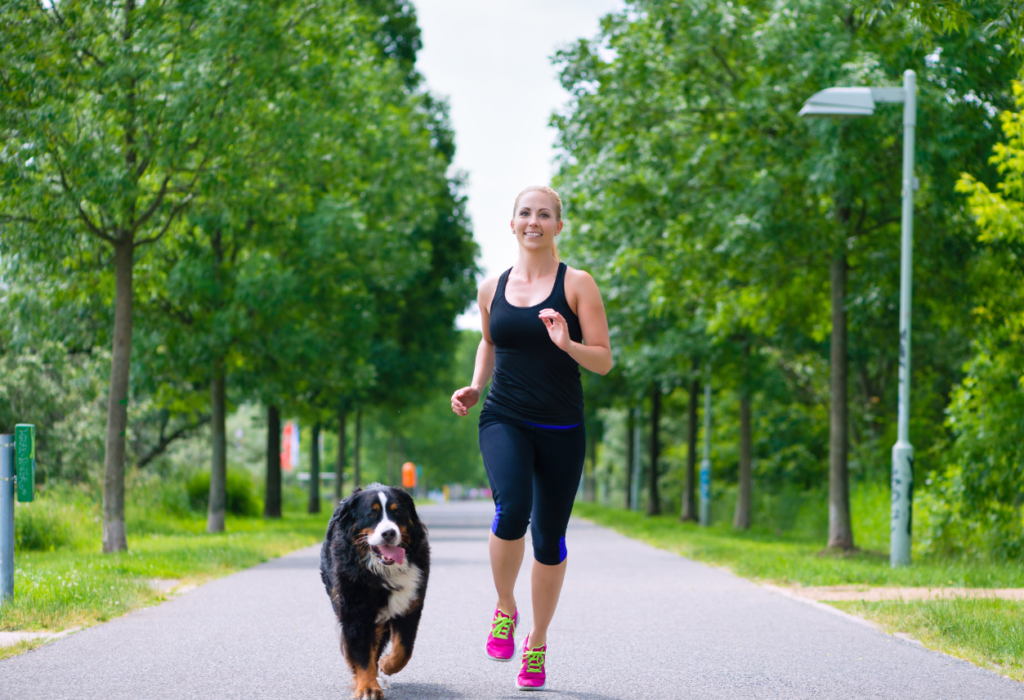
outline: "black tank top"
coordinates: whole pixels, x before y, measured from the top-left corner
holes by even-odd
[[[565,318],[572,341],[582,342],[582,332],[578,317],[571,309],[565,297],[564,282],[567,266],[560,262],[555,283],[547,299],[531,307],[516,307],[506,300],[505,291],[511,268],[501,275],[491,304],[489,324],[490,335],[495,347],[495,365],[490,389],[483,410],[536,425],[553,426],[570,426],[584,421],[583,394],[578,364],[571,356],[553,343],[538,312],[546,308],[554,309]]]

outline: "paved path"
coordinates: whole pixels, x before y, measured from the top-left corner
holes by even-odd
[[[638,543],[575,519],[567,536],[570,564],[560,607],[549,634],[549,697],[577,700],[754,698],[831,700],[841,698],[1024,699],[1024,685],[760,587],[726,573]],[[318,549],[310,548],[213,582],[159,606],[141,610],[0,663],[0,698],[142,698],[253,698],[341,699],[350,696],[349,672],[340,655],[330,607],[318,576]],[[492,512],[484,503],[422,508],[431,529],[433,568],[419,640],[410,667],[395,676],[388,700],[525,698],[513,688],[516,666],[486,660],[483,645],[494,600],[484,542]],[[529,618],[528,556],[516,595]]]

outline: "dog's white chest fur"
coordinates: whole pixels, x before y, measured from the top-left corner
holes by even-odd
[[[378,624],[403,615],[407,613],[411,607],[422,577],[422,572],[420,568],[412,564],[397,568],[387,576],[388,587],[392,589],[388,598],[388,605],[380,610],[377,619]]]

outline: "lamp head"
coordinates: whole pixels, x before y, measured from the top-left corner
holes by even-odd
[[[871,116],[874,111],[875,101],[872,95],[872,89],[867,87],[835,87],[820,91],[807,100],[800,111],[798,116]]]

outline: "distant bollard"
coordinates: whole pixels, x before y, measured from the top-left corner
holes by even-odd
[[[699,525],[706,527],[711,525],[711,457],[710,453],[711,441],[711,410],[712,406],[711,399],[711,368],[710,363],[707,368],[707,377],[705,383],[705,403],[704,448],[699,477]]]
[[[13,597],[14,581],[14,500],[15,475],[14,463],[15,453],[15,435],[0,435],[0,604]]]
[[[17,424],[15,430],[16,469],[17,479],[17,502],[30,502],[34,500],[34,492],[36,464],[36,443],[35,426],[30,424]]]

